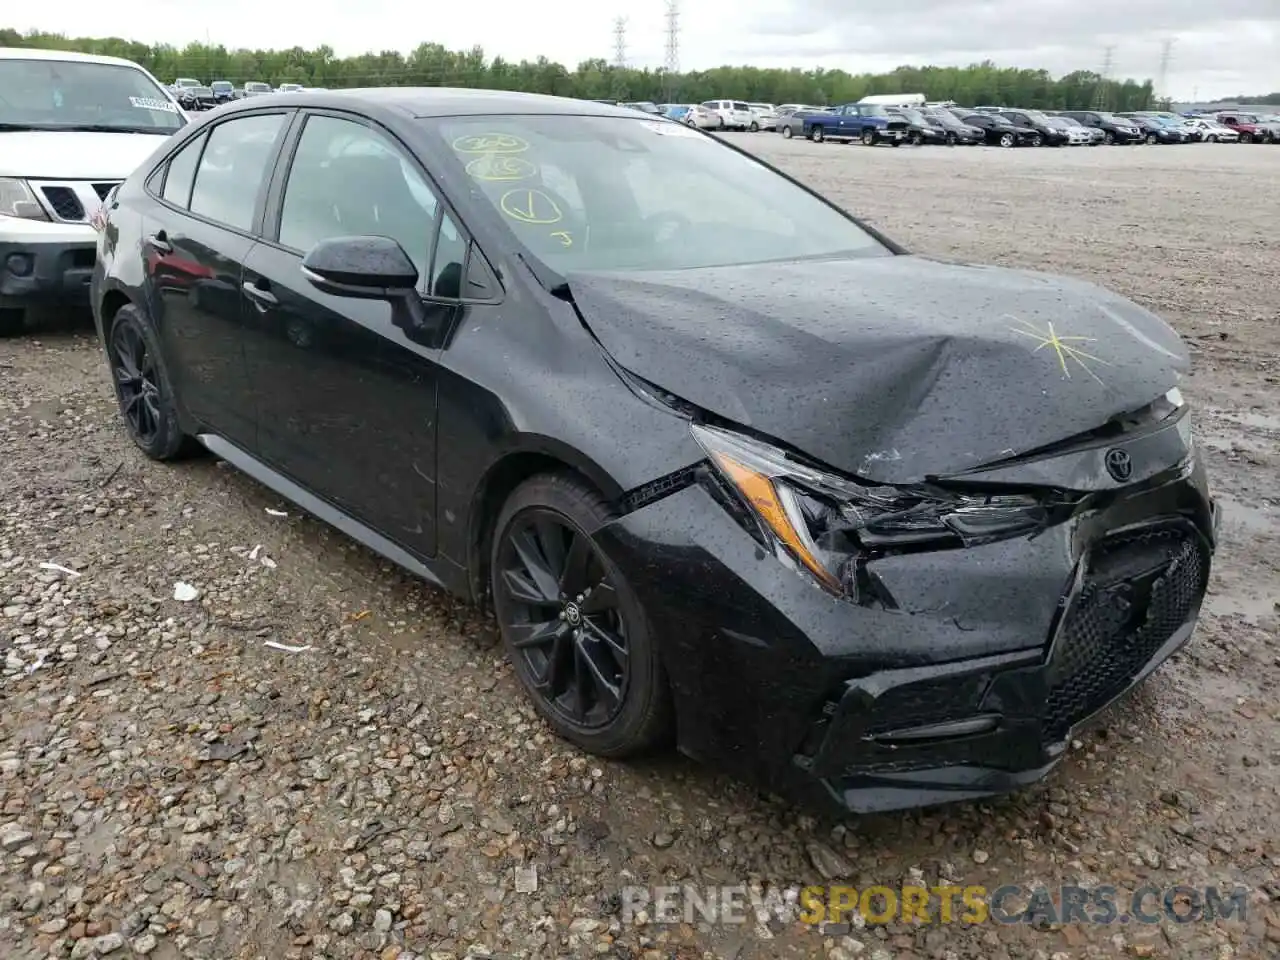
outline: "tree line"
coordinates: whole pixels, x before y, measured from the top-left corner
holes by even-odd
[[[407,56],[395,50],[339,58],[329,46],[267,50],[192,43],[185,46],[153,45],[117,38],[86,38],[39,32],[0,29],[0,46],[43,47],[122,57],[139,63],[167,84],[182,76],[211,81],[287,83],[334,88],[362,86],[448,86],[493,88],[577,97],[697,102],[726,96],[759,102],[825,104],[851,102],[872,94],[922,93],[930,100],[952,100],[965,105],[995,104],[1044,109],[1081,109],[1138,110],[1159,106],[1151,81],[1105,79],[1094,71],[1079,70],[1054,79],[1047,71],[995,66],[990,60],[964,67],[904,66],[883,74],[858,74],[821,68],[770,69],[728,65],[706,70],[670,74],[663,70],[617,67],[602,59],[585,60],[572,70],[544,57],[516,62],[499,57],[488,58],[481,47],[456,52],[434,43],[421,43]]]

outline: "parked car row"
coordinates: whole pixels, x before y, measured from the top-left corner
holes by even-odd
[[[801,107],[777,111],[774,127],[785,138],[800,136],[818,142],[829,140],[898,146],[902,144],[976,145],[981,144],[1010,148],[1024,146],[1093,146],[1119,144],[1166,144],[1200,142],[1269,142],[1280,142],[1280,117],[1271,129],[1264,118],[1252,118],[1241,128],[1241,117],[1229,115],[1189,118],[1166,112],[1049,111],[991,106],[967,107],[951,104],[913,107],[861,102],[824,107]]]
[[[286,93],[326,89],[321,87],[308,87],[295,83],[285,83],[276,88],[264,82],[249,81],[239,88],[228,80],[216,80],[206,85],[195,78],[178,78],[168,88],[183,109],[199,111],[211,109],[223,103],[250,97],[276,93]]]

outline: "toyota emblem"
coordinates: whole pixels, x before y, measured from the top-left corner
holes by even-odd
[[[1108,472],[1115,481],[1124,483],[1131,477],[1133,467],[1130,455],[1125,450],[1114,448],[1106,452],[1104,462]]]

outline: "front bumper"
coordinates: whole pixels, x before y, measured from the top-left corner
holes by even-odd
[[[38,304],[87,303],[89,287],[96,255],[97,235],[90,226],[44,225],[36,226],[54,226],[59,234],[56,238],[45,239],[37,229],[6,230],[13,220],[6,218],[9,222],[0,224],[0,307],[24,307]]]
[[[598,531],[600,543],[625,572],[647,610],[675,696],[681,749],[780,794],[853,812],[883,811],[978,797],[1012,790],[1040,779],[1060,761],[1075,728],[1139,683],[1190,638],[1200,608],[1216,538],[1216,517],[1200,465],[1194,464],[1161,475],[1118,496],[1097,497],[1076,518],[1033,537],[970,548],[878,558],[867,563],[868,577],[878,586],[873,604],[836,599],[801,574],[786,569],[731,518],[705,480],[629,514]]]

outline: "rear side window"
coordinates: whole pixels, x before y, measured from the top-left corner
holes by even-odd
[[[197,169],[189,207],[191,212],[239,230],[251,230],[257,198],[285,120],[285,114],[266,114],[237,118],[221,123],[212,130]]]
[[[190,200],[197,165],[206,136],[201,135],[195,138],[175,154],[169,161],[163,189],[161,194],[164,200],[175,205],[186,208]]]
[[[750,108],[747,103],[739,102],[734,102],[732,107],[736,110],[743,111],[748,111]]]

